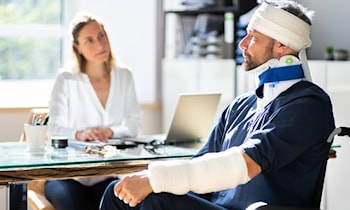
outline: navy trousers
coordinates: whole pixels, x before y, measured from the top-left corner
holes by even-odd
[[[86,186],[72,179],[47,181],[45,185],[45,195],[48,200],[53,204],[56,210],[98,210],[100,201],[105,190],[109,183],[116,179],[114,178],[109,178],[92,186]]]
[[[118,198],[114,195],[113,186],[120,180],[116,180],[109,185],[106,190],[103,196],[101,201],[100,210],[196,210],[200,209],[211,210],[228,210],[220,206],[214,204],[202,197],[198,195],[192,193],[188,193],[184,195],[176,195],[168,193],[153,193],[146,197],[145,200],[135,207],[131,207]]]

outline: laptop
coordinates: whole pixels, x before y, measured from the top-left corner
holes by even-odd
[[[173,117],[168,132],[164,134],[146,135],[141,135],[135,138],[126,138],[123,140],[133,141],[139,143],[147,144],[152,142],[157,141],[162,144],[172,144],[190,142],[198,141],[203,138],[207,137],[213,126],[214,120],[217,110],[218,104],[222,93],[197,93],[195,94],[189,93],[185,94],[180,94]]]

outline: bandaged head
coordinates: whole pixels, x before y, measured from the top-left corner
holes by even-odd
[[[310,25],[301,19],[294,15],[280,8],[275,7],[266,3],[262,3],[258,9],[255,12],[250,21],[248,27],[248,31],[253,29],[270,37],[278,41],[296,51],[299,52],[299,58],[302,63],[305,79],[311,81],[311,77],[308,66],[307,62],[305,49],[311,46],[310,31]]]

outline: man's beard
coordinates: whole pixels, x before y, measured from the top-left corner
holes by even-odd
[[[243,62],[242,65],[243,70],[248,71],[252,70],[253,69],[254,69],[260,65],[253,61],[252,57],[248,54],[244,55],[249,58]]]

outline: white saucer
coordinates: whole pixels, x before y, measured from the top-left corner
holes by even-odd
[[[30,149],[28,148],[24,151],[31,154],[43,154],[47,151],[43,148],[37,149]]]

